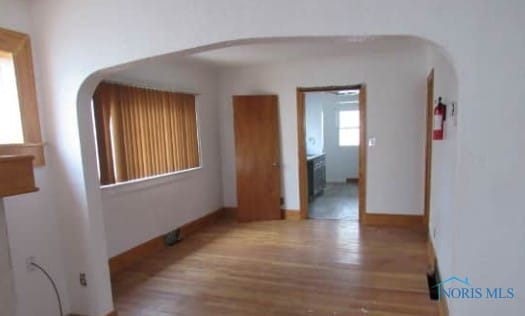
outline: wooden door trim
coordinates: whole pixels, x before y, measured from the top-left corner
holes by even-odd
[[[426,117],[426,133],[425,156],[425,168],[424,191],[424,222],[423,222],[425,229],[428,229],[429,224],[430,212],[431,184],[432,162],[432,140],[433,118],[433,111],[434,89],[434,69],[432,68],[427,78],[427,94]]]
[[[296,91],[297,97],[297,115],[298,155],[299,192],[300,202],[300,215],[301,219],[308,219],[308,192],[307,167],[305,137],[306,132],[305,119],[305,92],[320,92],[342,90],[359,90],[360,132],[359,159],[359,173],[358,188],[359,194],[358,198],[359,202],[359,221],[364,222],[366,215],[366,184],[367,176],[366,159],[367,155],[366,112],[366,105],[367,95],[365,83],[354,85],[335,86],[313,87],[298,87]]]

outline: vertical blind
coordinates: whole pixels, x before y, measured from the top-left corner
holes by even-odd
[[[190,94],[178,93],[141,88],[106,82],[102,82],[97,88],[93,97],[94,112],[100,175],[100,181],[102,185],[121,182],[198,167],[199,159],[195,102],[195,96]]]

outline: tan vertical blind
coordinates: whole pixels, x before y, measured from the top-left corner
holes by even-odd
[[[101,184],[108,184],[162,174],[198,167],[199,159],[195,102],[195,95],[140,88],[104,82],[97,87],[93,98],[98,151],[99,155],[100,177]]]

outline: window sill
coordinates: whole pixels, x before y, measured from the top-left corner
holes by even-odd
[[[104,193],[113,194],[128,192],[132,192],[150,188],[174,182],[179,181],[185,178],[189,175],[199,171],[204,167],[200,166],[198,167],[184,170],[160,175],[138,179],[128,181],[119,183],[100,186],[100,190]]]
[[[33,192],[38,191],[38,189],[35,185],[35,182],[32,164],[33,158],[32,156],[0,156],[0,198],[3,197],[11,196]],[[16,178],[16,181],[12,180]]]
[[[25,143],[23,144],[4,144],[0,145],[0,155],[14,155],[18,156],[22,155],[29,155],[34,157],[33,163],[33,167],[38,167],[45,166],[44,149],[44,143]]]

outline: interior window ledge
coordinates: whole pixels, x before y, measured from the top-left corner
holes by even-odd
[[[22,143],[20,144],[0,144],[0,155],[30,155],[34,157],[33,164],[34,167],[40,167],[45,166],[44,149],[44,143]]]
[[[188,177],[193,175],[204,168],[200,166],[198,167],[174,172],[155,176],[132,180],[125,182],[100,186],[101,193],[112,195],[122,193],[133,192],[152,188],[158,186],[164,185],[175,182],[182,181]]]

